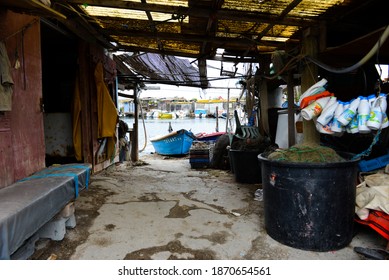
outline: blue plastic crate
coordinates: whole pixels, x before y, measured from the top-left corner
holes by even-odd
[[[381,164],[380,164],[379,160],[376,159],[372,159],[372,160],[365,161],[367,160],[362,160],[358,163],[360,171],[365,172],[366,172],[374,170],[381,168]]]
[[[385,167],[388,163],[389,165],[389,154],[387,155],[386,155],[369,160],[361,160],[359,163],[359,167],[360,171],[366,172],[371,171]]]
[[[190,158],[189,162],[192,163],[209,163],[209,158]]]
[[[389,154],[387,155],[385,155],[377,158],[382,166],[383,167],[385,167],[388,163],[389,165]]]

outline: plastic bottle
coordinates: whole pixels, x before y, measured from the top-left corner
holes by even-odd
[[[347,126],[357,113],[358,106],[360,101],[360,97],[357,98],[351,101],[350,106],[339,116],[338,120],[342,125]]]
[[[376,98],[376,95],[374,94],[369,95],[367,98],[370,106],[371,108]]]
[[[346,101],[345,103],[344,101],[344,111],[342,113],[350,107],[350,103],[351,103],[350,101]],[[347,126],[345,126],[342,124],[341,123],[342,129],[343,132],[347,130]],[[338,119],[340,117],[339,115]]]
[[[349,133],[354,134],[358,133],[359,132],[358,123],[358,118],[356,114],[349,123],[348,127],[349,129]]]
[[[298,104],[300,107],[300,103],[305,97],[313,95],[321,92],[326,90],[325,89],[324,87],[327,83],[327,80],[324,78],[318,82],[313,85],[304,92],[300,97]]]
[[[368,121],[367,120],[367,125],[370,129],[375,130],[377,130],[381,128],[382,122],[382,113],[380,103],[381,98],[379,97],[377,97],[372,104]]]
[[[316,128],[319,133],[328,134],[333,134],[335,133],[331,130],[332,118],[329,123],[325,125],[321,125],[316,119],[315,124]],[[336,103],[335,105],[337,105]]]
[[[341,133],[343,129],[342,130],[342,125],[339,121],[338,123],[338,117],[343,113],[344,109],[344,102],[340,101],[338,101],[337,104],[337,106],[335,110],[333,119],[332,121],[331,130],[336,133]]]
[[[383,129],[389,126],[389,124],[388,117],[386,113],[387,107],[387,99],[386,94],[382,93],[380,93],[379,96],[381,99],[380,105],[382,114],[382,120],[381,129]]]
[[[329,92],[330,91],[323,91],[323,92],[309,96],[308,96],[304,98],[300,101],[300,108],[302,109],[306,107],[310,104],[312,103],[316,100],[321,98],[324,97],[334,96],[334,94]]]
[[[257,189],[255,192],[255,196],[254,200],[261,201],[263,201],[263,189]]]
[[[358,109],[358,129],[360,133],[368,133],[372,130],[367,126],[367,122],[369,118],[370,112],[370,104],[368,98],[369,97],[362,97],[359,104]]]
[[[327,104],[326,105],[323,109],[320,115],[317,119],[317,121],[320,125],[324,126],[328,124],[334,116],[334,113],[338,105],[336,97],[331,97]]]
[[[310,120],[315,117],[319,116],[323,109],[330,99],[332,97],[325,97],[318,99],[303,109],[301,112],[302,117],[306,120]]]

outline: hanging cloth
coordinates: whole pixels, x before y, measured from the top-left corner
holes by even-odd
[[[5,42],[0,42],[0,111],[11,111],[12,107],[12,96],[13,88],[12,88],[14,83],[10,72],[11,65],[9,59],[6,47],[4,43]]]
[[[98,139],[107,138],[107,156],[112,161],[115,155],[116,135],[116,126],[118,122],[119,118],[118,114],[117,109],[111,97],[108,89],[104,81],[103,65],[100,61],[96,66],[94,76],[95,74],[95,79],[97,92],[98,126]]]

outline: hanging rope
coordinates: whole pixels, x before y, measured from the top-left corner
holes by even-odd
[[[4,41],[4,42],[10,38],[22,32],[25,33],[26,30],[28,29],[34,24],[40,20],[37,19],[35,19],[33,20],[15,32],[11,34],[4,38],[0,39],[0,41]]]
[[[369,156],[371,152],[374,145],[379,141],[379,137],[382,129],[379,129],[374,137],[372,142],[368,148],[364,151],[354,156],[352,159],[355,159],[363,157]],[[385,96],[385,100],[386,99],[389,94],[386,94]]]
[[[370,155],[371,152],[374,145],[379,141],[379,137],[381,133],[381,129],[379,130],[378,130],[372,142],[368,148],[364,151],[358,154],[353,156],[352,159],[353,160],[359,158],[365,157]]]
[[[144,144],[143,148],[138,152],[140,152],[144,151],[147,145],[147,136],[145,123],[144,118],[143,110],[142,105],[139,98],[137,98],[137,101],[140,106],[141,113],[143,126],[144,132],[144,138],[145,136]]]

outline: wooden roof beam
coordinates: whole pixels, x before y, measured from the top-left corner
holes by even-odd
[[[279,20],[283,20],[288,14],[291,11],[298,5],[303,1],[301,0],[294,0],[286,7],[278,17]],[[267,35],[267,34],[274,26],[274,24],[268,24],[266,28],[259,34],[257,39],[254,41],[261,41],[262,38]],[[244,54],[243,56],[247,55],[248,51],[249,53],[249,48]]]
[[[291,11],[298,5],[303,1],[301,0],[296,0],[292,1],[278,17],[278,19],[282,21],[288,14]],[[261,40],[261,38],[267,34],[274,26],[274,24],[268,24],[268,26],[261,32],[256,40]]]
[[[201,88],[203,89],[208,88],[207,72],[207,68],[206,59],[199,59],[198,62],[198,66],[199,70],[200,80]]]
[[[222,45],[227,45],[238,46],[238,45],[247,46],[249,42],[250,44],[254,44],[254,40],[244,37],[235,38],[225,37],[212,37],[199,35],[185,34],[173,33],[159,32],[157,36],[154,32],[147,32],[136,30],[129,30],[107,29],[103,29],[101,32],[107,35],[120,36],[124,36],[144,38],[150,38],[154,39],[158,36],[159,39],[164,40],[169,40],[187,42],[196,42],[200,43],[204,42],[217,44]],[[260,42],[256,42],[257,45],[276,47],[280,47],[286,43],[280,42],[262,41]]]
[[[188,7],[154,4],[147,4],[128,1],[104,0],[59,0],[58,3],[65,3],[77,5],[84,5],[98,6],[112,8],[118,8],[142,11],[166,13],[171,14],[176,14],[197,17],[209,18],[212,14],[212,10],[208,8],[196,7]],[[318,22],[315,18],[311,18],[285,17],[281,20],[274,16],[262,14],[259,15],[257,12],[253,12],[227,9],[218,9],[217,14],[217,20],[227,20],[251,22],[268,23],[305,27]]]
[[[68,9],[73,10],[76,16],[72,18],[64,19],[59,19],[59,21],[72,31],[75,34],[81,38],[91,43],[99,43],[103,46],[108,49],[114,49],[115,46],[98,32],[79,12],[77,8],[67,5]]]
[[[121,51],[134,52],[156,53],[164,55],[178,56],[190,58],[194,58],[195,59],[199,57],[198,53],[191,53],[180,51],[166,50],[160,51],[157,49],[147,48],[143,47],[125,46],[122,45],[117,49]],[[237,59],[235,58],[228,57],[224,58],[216,56],[211,56],[204,59],[207,59],[220,61],[229,62],[236,62]],[[239,58],[239,61],[241,62],[254,63],[258,61],[255,58],[247,57],[244,58]]]
[[[153,19],[150,11],[145,11],[151,26],[152,31],[156,34],[157,33],[157,29],[155,25],[155,23]],[[161,41],[159,39],[157,35],[157,39],[158,47],[161,51],[163,50],[163,46]],[[147,4],[146,1],[147,0],[141,0],[142,5],[143,4]]]

